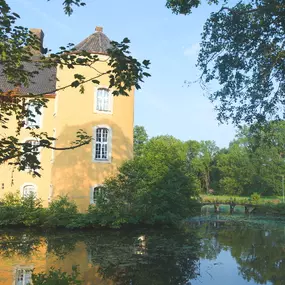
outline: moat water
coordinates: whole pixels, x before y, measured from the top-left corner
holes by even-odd
[[[238,214],[230,215],[226,214],[214,215],[210,213],[189,220],[183,230],[156,229],[158,230],[141,229],[133,231],[85,231],[75,232],[59,231],[47,233],[24,230],[0,230],[0,284],[27,285],[31,280],[31,269],[35,273],[44,272],[53,267],[71,273],[73,266],[78,266],[83,284],[89,285],[94,284],[162,285],[173,284],[198,285],[202,284],[217,285],[227,284],[231,285],[258,284],[264,284],[285,285],[285,220],[275,218],[247,216]]]

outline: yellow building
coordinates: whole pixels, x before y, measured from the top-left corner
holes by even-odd
[[[95,85],[91,81],[84,84],[85,93],[81,94],[78,88],[62,88],[69,85],[74,79],[74,74],[80,74],[88,78],[95,77],[99,72],[103,73],[109,69],[107,51],[110,46],[110,41],[103,32],[102,27],[97,27],[95,32],[80,43],[75,48],[79,51],[85,50],[98,55],[100,60],[92,68],[79,66],[74,69],[62,68],[53,68],[40,70],[34,77],[28,88],[20,87],[20,93],[45,93],[48,99],[47,108],[42,109],[42,115],[36,115],[34,125],[38,126],[37,132],[46,132],[57,139],[53,145],[57,148],[66,148],[76,139],[76,132],[81,128],[94,138],[91,144],[72,150],[58,150],[42,149],[39,157],[43,170],[40,170],[41,177],[33,177],[28,171],[13,173],[13,185],[11,185],[12,168],[7,165],[0,165],[0,182],[1,196],[7,192],[20,191],[20,195],[27,195],[32,192],[42,199],[45,206],[59,195],[66,195],[75,200],[81,212],[86,210],[90,204],[94,202],[97,187],[101,185],[106,178],[116,173],[118,167],[126,160],[132,158],[133,148],[134,90],[127,96],[112,96],[112,90],[108,90],[109,80],[107,74],[100,78],[100,85]],[[36,143],[29,135],[30,130],[22,129],[21,138],[23,142],[28,141]],[[9,91],[9,85],[0,76],[0,89]],[[11,122],[9,128],[4,135],[14,134],[15,128],[15,123]],[[37,29],[32,30],[43,40],[43,32]],[[36,63],[31,67],[27,63],[27,68],[36,68]],[[27,121],[27,125],[32,124]]]

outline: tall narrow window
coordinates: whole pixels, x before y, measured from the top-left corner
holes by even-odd
[[[16,272],[16,280],[15,284],[18,285],[26,285],[31,284],[32,280],[32,270],[30,269],[17,269]]]
[[[93,150],[94,148],[93,155],[93,160],[96,161],[109,162],[111,159],[111,133],[111,129],[108,127],[99,126],[94,128],[94,143]]]
[[[26,142],[25,140],[25,145],[24,147],[25,153],[23,158],[26,162],[26,170],[30,170],[35,168],[32,166],[36,166],[38,163],[40,159],[40,156],[39,151],[40,153],[39,147],[37,147],[39,144],[40,143],[36,140],[27,140]],[[38,161],[35,160],[37,159]]]
[[[111,112],[112,110],[112,99],[111,94],[108,89],[104,88],[98,88],[96,94],[96,111],[101,112]]]
[[[108,158],[108,134],[109,130],[106,128],[97,128],[96,131],[96,146],[95,159],[98,160],[107,160]]]
[[[92,199],[92,204],[96,204],[97,203],[99,199],[103,199],[104,195],[104,190],[103,186],[97,186],[93,188]]]
[[[43,114],[39,114],[36,110],[36,105],[29,103],[27,109],[29,114],[28,115],[26,119],[26,127],[33,128],[38,128],[40,127],[41,119],[41,115]],[[42,109],[41,107],[39,111],[42,113]]]
[[[22,195],[22,197],[26,198],[32,195],[34,196],[32,197],[36,197],[37,195],[37,193],[35,185],[31,184],[27,184],[23,186]]]

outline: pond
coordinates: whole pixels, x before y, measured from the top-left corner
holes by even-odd
[[[85,285],[112,284],[152,285],[183,284],[187,285],[208,284],[214,285],[227,284],[233,285],[254,284],[266,284],[285,285],[285,222],[281,220],[249,217],[242,215],[210,215],[193,218],[189,221],[183,230],[155,230],[143,229],[132,231],[94,231],[43,233],[24,230],[0,231],[0,284],[24,285],[29,283],[31,276],[31,270],[37,273],[53,268],[60,268],[64,271],[71,273],[73,266],[77,265]]]

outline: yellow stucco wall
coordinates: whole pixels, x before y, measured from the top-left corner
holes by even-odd
[[[87,145],[73,150],[57,151],[53,152],[45,149],[41,151],[41,161],[43,169],[41,172],[41,178],[34,178],[27,173],[23,172],[19,173],[16,170],[13,175],[15,185],[11,186],[11,173],[12,169],[6,165],[0,166],[0,188],[3,182],[6,188],[0,192],[2,197],[4,192],[19,190],[24,183],[32,182],[37,185],[38,193],[38,197],[44,201],[44,205],[47,206],[49,195],[53,200],[59,195],[66,195],[75,200],[80,210],[84,211],[88,208],[90,201],[91,190],[94,185],[103,183],[106,178],[112,175],[117,171],[117,167],[125,160],[132,158],[133,152],[134,95],[134,90],[130,91],[130,96],[123,96],[113,97],[113,112],[110,114],[94,113],[95,95],[96,87],[107,87],[109,84],[109,79],[107,75],[99,78],[100,85],[96,86],[91,82],[84,83],[85,93],[80,95],[79,88],[75,88],[69,87],[63,90],[58,91],[55,99],[49,99],[48,108],[44,109],[42,127],[40,131],[45,131],[52,135],[55,129],[57,139],[56,143],[56,147],[67,147],[76,137],[76,132],[80,129],[85,130],[89,135],[93,135],[93,127],[100,125],[108,125],[112,130],[112,157],[111,162],[92,162],[92,144]],[[93,68],[87,67],[76,67],[76,70],[64,69],[58,68],[57,76],[58,80],[57,84],[57,88],[61,88],[70,84],[74,79],[74,74],[81,74],[88,78],[94,77],[98,74]],[[96,69],[102,72],[107,71],[109,67],[105,61],[107,57],[100,55],[101,62],[96,63]],[[27,131],[23,130],[23,140],[27,138]],[[11,123],[10,132],[15,129],[15,124]]]
[[[30,256],[14,255],[10,257],[5,257],[1,256],[0,261],[0,284],[5,285],[15,285],[17,275],[16,271],[20,269],[33,270],[36,274],[48,271],[51,267],[55,269],[59,269],[71,275],[73,266],[77,266],[80,273],[79,279],[83,280],[83,285],[110,285],[114,284],[111,280],[103,279],[98,272],[98,267],[91,264],[88,259],[88,253],[85,244],[79,241],[75,246],[72,252],[69,253],[62,258],[60,258],[47,250],[47,246],[44,239],[41,239],[42,244]]]
[[[35,184],[37,189],[37,196],[43,200],[44,206],[47,206],[48,202],[48,198],[50,194],[51,174],[51,165],[52,151],[48,149],[43,149],[40,154],[40,160],[42,164],[43,170],[40,170],[41,177],[34,177],[26,171],[18,172],[17,170],[13,171],[13,167],[8,165],[8,163],[0,166],[0,197],[2,198],[6,192],[12,192],[21,191],[22,187],[25,183],[30,184]],[[47,108],[44,108],[41,123],[41,128],[34,132],[39,132],[44,131],[51,135],[53,128],[54,99],[50,99],[47,104]],[[9,125],[9,129],[0,132],[6,136],[15,135],[16,124],[16,120],[11,120]],[[29,134],[30,131],[24,128],[22,128],[20,137],[20,141],[24,142],[25,141],[31,138]],[[4,182],[4,189],[2,189],[2,185]]]

